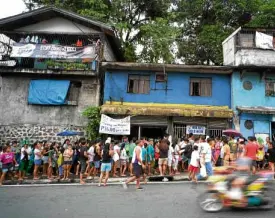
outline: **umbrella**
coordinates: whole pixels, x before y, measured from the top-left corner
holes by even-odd
[[[223,134],[227,136],[242,137],[242,134],[238,131],[231,129],[227,129],[229,130],[225,130],[224,129]]]
[[[58,133],[57,136],[72,136],[81,135],[81,133],[80,132],[70,131],[65,131]]]

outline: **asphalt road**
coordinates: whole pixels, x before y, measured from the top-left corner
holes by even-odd
[[[0,217],[6,218],[13,217],[35,217],[39,218],[46,217],[125,217],[194,217],[198,218],[203,217],[250,217],[273,218],[275,211],[249,210],[235,211],[228,209],[218,213],[204,213],[196,203],[196,198],[204,189],[204,185],[193,185],[189,183],[183,183],[181,184],[155,184],[145,185],[143,191],[136,191],[132,184],[128,190],[124,190],[120,185],[111,185],[107,187],[85,186],[54,186],[38,187],[34,186],[30,187],[0,187]]]

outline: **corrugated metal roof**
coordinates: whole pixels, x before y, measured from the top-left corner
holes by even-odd
[[[275,114],[275,107],[265,107],[259,106],[255,107],[251,107],[237,106],[236,109],[241,112],[251,113],[264,114]]]

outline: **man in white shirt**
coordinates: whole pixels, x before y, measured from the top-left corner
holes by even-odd
[[[200,156],[200,160],[201,168],[205,168],[207,176],[212,176],[213,174],[212,161],[211,163],[212,155],[212,150],[210,146],[211,141],[215,141],[213,139],[209,138],[208,138],[206,143],[205,141],[205,137],[201,137],[201,141],[199,150]],[[198,173],[197,179],[200,180],[200,179],[206,177],[199,174]]]
[[[172,166],[174,158],[174,149],[170,144],[168,152],[168,165],[169,175],[172,175]]]
[[[95,151],[94,145],[92,145],[87,152],[88,156],[89,168],[88,175],[87,179],[92,179],[91,173],[95,172],[94,171],[94,158],[95,154],[94,149]]]

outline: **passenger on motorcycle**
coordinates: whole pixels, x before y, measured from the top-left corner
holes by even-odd
[[[240,157],[236,162],[236,170],[233,175],[229,177],[229,180],[228,197],[233,200],[238,200],[242,202],[245,207],[247,204],[247,199],[244,195],[243,190],[245,186],[246,185],[256,180],[256,178],[254,175],[250,175],[250,169],[252,162],[251,158],[245,157]]]

